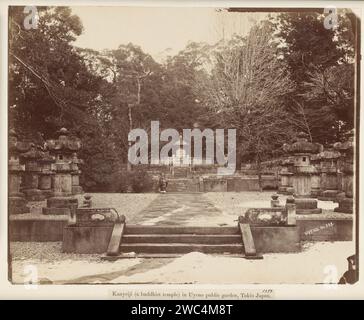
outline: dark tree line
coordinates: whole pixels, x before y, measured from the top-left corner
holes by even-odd
[[[41,143],[61,127],[66,127],[81,138],[84,146],[81,156],[85,161],[83,172],[84,186],[90,190],[109,190],[125,166],[128,147],[127,135],[131,128],[142,128],[149,130],[150,120],[159,120],[162,128],[191,128],[197,124],[201,128],[236,128],[238,133],[238,154],[243,161],[260,162],[274,155],[274,151],[301,131],[305,131],[313,141],[328,144],[340,139],[343,133],[353,127],[355,60],[355,17],[351,12],[340,11],[338,29],[324,29],[324,16],[318,13],[282,13],[256,24],[246,36],[234,35],[213,45],[191,42],[177,55],[169,56],[161,63],[133,43],[119,45],[118,49],[101,51],[75,47],[74,42],[83,31],[82,22],[68,7],[37,7],[39,14],[38,29],[25,30],[23,24],[23,7],[11,7],[9,14],[9,127],[14,128],[23,139],[30,139]]]

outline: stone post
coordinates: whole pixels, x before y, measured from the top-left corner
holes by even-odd
[[[85,208],[91,208],[92,206],[92,198],[91,200],[92,196],[90,195],[84,195],[84,199],[82,207],[83,206]]]
[[[280,202],[278,198],[280,197],[276,194],[273,194],[271,197],[271,202],[270,200],[271,206],[271,208],[280,207]]]
[[[58,132],[58,139],[47,140],[45,144],[51,155],[55,157],[54,167],[55,171],[53,182],[53,190],[54,196],[48,199],[47,200],[47,207],[43,209],[43,214],[53,214],[57,215],[62,214],[70,215],[71,209],[76,204],[78,207],[78,200],[72,196],[72,172],[74,171],[71,165],[72,163],[72,154],[80,149],[81,145],[80,140],[74,137],[70,137],[67,129],[63,128]]]
[[[339,151],[341,155],[338,162],[338,169],[341,174],[342,179],[341,184],[342,193],[338,195],[337,199],[339,206],[333,210],[339,212],[348,213],[353,214],[353,191],[354,159],[354,130],[351,130],[347,135],[347,140],[344,142],[339,142],[334,144],[334,148]]]
[[[30,146],[30,150],[28,152],[21,154],[20,159],[25,162],[25,167],[24,182],[22,185],[22,191],[25,195],[27,200],[32,201],[41,201],[45,199],[45,197],[42,192],[39,188],[39,177],[41,172],[41,168],[38,161],[44,156],[43,152],[31,142]]]
[[[24,166],[20,165],[19,155],[23,152],[29,151],[30,144],[23,143],[18,141],[18,138],[14,130],[10,130],[9,135],[9,152],[8,169],[9,175],[8,179],[9,205],[9,214],[19,214],[28,213],[29,209],[26,205],[26,201],[24,193],[20,192],[20,188],[22,179],[22,175],[24,174]]]
[[[296,206],[294,197],[291,196],[286,199],[287,223],[289,225],[296,225]]]
[[[321,175],[320,194],[318,198],[319,200],[328,201],[334,201],[338,193],[338,186],[337,163],[339,156],[340,158],[340,153],[332,149],[328,149],[320,153],[319,156],[321,160]]]
[[[317,170],[311,163],[311,156],[321,151],[322,151],[322,145],[316,144],[308,141],[306,134],[301,132],[294,143],[290,145],[285,144],[283,147],[284,151],[293,156],[294,160],[292,181],[294,192],[297,214],[311,214],[322,213],[321,209],[317,208],[317,200],[313,199],[310,199],[312,190],[312,175],[317,174]]]

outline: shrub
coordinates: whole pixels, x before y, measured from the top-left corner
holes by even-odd
[[[131,172],[126,171],[119,172],[115,177],[115,184],[117,192],[135,192],[137,193],[154,191],[154,185],[153,181],[151,177],[145,169],[138,168],[134,168]]]

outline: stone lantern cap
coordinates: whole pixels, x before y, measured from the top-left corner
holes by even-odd
[[[11,129],[9,132],[9,154],[20,154],[29,151],[31,144],[30,142],[24,142],[18,141],[18,136],[15,131],[16,130]]]
[[[73,153],[78,151],[81,147],[81,141],[77,137],[71,136],[70,137],[69,131],[65,128],[63,128],[58,131],[59,137],[58,139],[50,139],[46,141],[45,145],[46,149],[51,151],[55,153]]]
[[[326,150],[324,151],[319,153],[318,156],[321,159],[325,159],[329,160],[334,159],[338,159],[340,157],[340,153],[338,151],[332,150]]]
[[[40,148],[35,146],[35,144],[34,143],[30,143],[30,150],[20,155],[21,158],[27,160],[36,161],[44,157],[44,152],[40,150]]]
[[[347,139],[346,141],[342,142],[338,142],[334,144],[334,149],[344,153],[351,152],[353,151],[354,147],[354,129],[353,129],[346,133]]]
[[[295,154],[314,154],[318,153],[322,151],[322,145],[317,143],[313,143],[308,141],[307,136],[304,132],[300,132],[297,136],[296,142],[292,144],[285,144],[283,145],[283,149],[286,153]]]

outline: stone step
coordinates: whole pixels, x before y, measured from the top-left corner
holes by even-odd
[[[131,244],[127,243],[122,243],[120,247],[120,253],[126,253],[130,252],[141,253],[157,253],[164,254],[168,253],[179,254],[183,254],[193,252],[212,253],[225,254],[223,253],[234,254],[244,254],[243,244],[196,244],[174,243],[163,244],[159,243],[135,243]]]
[[[241,244],[241,236],[237,234],[238,235],[206,235],[184,234],[136,234],[134,235],[125,235],[122,239],[122,243],[158,243],[162,244],[167,243],[179,243],[202,244]]]
[[[119,259],[129,259],[133,258],[152,259],[159,258],[173,259],[178,258],[184,255],[185,254],[179,253],[181,254],[173,253],[139,253],[131,254],[125,253],[121,253],[117,256],[112,256],[102,255],[101,258],[102,260],[115,261]],[[251,259],[253,258],[247,257],[243,254],[239,253],[236,254],[232,253],[225,253],[221,254],[210,254],[220,256],[232,258],[244,258]],[[257,259],[262,259],[261,255],[256,258]]]
[[[172,235],[181,234],[210,235],[240,235],[240,232],[237,226],[235,227],[199,227],[177,226],[150,226],[132,225],[126,224],[125,231],[124,235],[133,234],[141,234],[145,235],[150,234],[170,234]]]

